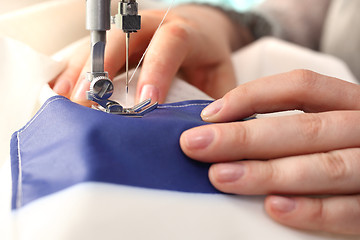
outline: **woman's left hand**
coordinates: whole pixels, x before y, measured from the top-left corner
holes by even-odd
[[[282,224],[297,228],[349,234],[360,234],[360,86],[305,70],[297,70],[291,72],[261,79],[239,86],[203,110],[202,119],[211,122],[229,122],[203,126],[188,130],[181,135],[180,144],[185,154],[196,160],[214,163],[209,172],[210,181],[220,191],[237,194],[250,195],[269,194],[264,203],[266,210],[271,217]],[[257,113],[267,113],[295,109],[303,110],[305,113],[288,116],[273,117],[240,122],[232,122]],[[303,195],[325,195],[316,198]]]

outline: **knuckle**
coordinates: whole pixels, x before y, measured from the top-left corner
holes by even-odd
[[[313,199],[314,207],[313,206],[314,211],[312,213],[309,217],[309,221],[315,223],[316,226],[318,226],[319,230],[324,229],[324,227],[326,224],[328,217],[328,216],[323,199],[317,199],[315,198]]]
[[[153,78],[155,77],[153,76],[159,76],[164,77],[163,75],[168,72],[169,67],[169,63],[167,57],[161,56],[161,52],[157,50],[152,49],[148,51],[150,52],[151,50],[151,54],[147,54],[144,59],[144,62],[142,67],[142,71],[147,73],[151,73],[152,77]],[[160,83],[157,79],[152,79],[156,81],[156,85]],[[144,79],[150,79],[149,75]]]
[[[248,100],[249,105],[247,106],[248,108],[249,114],[253,114],[259,112],[261,112],[260,106],[258,106],[254,103],[257,101],[252,101],[252,99],[254,95],[251,88],[246,84],[244,84],[237,87],[226,94],[224,95],[223,99],[225,100],[226,104],[226,105],[230,105],[234,108],[230,110],[233,112],[238,110],[238,104],[233,104],[236,103],[241,99],[248,99],[249,101]]]
[[[248,86],[247,84],[244,84],[237,87],[237,88],[232,91],[230,91],[229,94],[227,94],[224,96],[230,98],[229,101],[238,101],[239,97],[246,99],[250,98],[252,96]]]
[[[228,123],[224,124],[217,124],[213,125],[216,137],[216,140],[212,146],[217,149],[221,148],[222,149],[228,149],[227,153],[222,152],[221,154],[216,153],[217,157],[223,160],[225,159],[229,160],[230,159],[236,160],[246,157],[246,153],[249,145],[250,145],[250,141],[248,133],[248,129],[240,123]]]
[[[355,198],[357,211],[360,217],[360,195],[356,195]]]
[[[309,177],[309,168],[308,164],[304,161],[298,161],[297,163],[296,161],[296,166],[293,167],[291,172],[287,171],[284,173],[286,173],[285,177],[281,182],[286,184],[289,180],[290,179],[292,179],[292,181],[299,182],[305,182]]]
[[[164,59],[158,56],[161,54],[153,53],[155,54],[150,55],[146,55],[149,57],[145,57],[144,63],[143,66],[144,64],[143,70],[144,68],[148,69],[152,67],[153,73],[160,73],[164,72],[167,69],[169,69],[169,63]],[[154,67],[155,66],[157,67]]]
[[[312,71],[304,69],[299,69],[297,70],[293,70],[290,74],[292,81],[294,92],[298,99],[300,107],[304,107],[300,105],[303,105],[302,101],[309,95],[311,91],[316,90],[319,86],[317,85],[321,84],[319,82],[318,74]]]
[[[323,127],[324,124],[322,119],[319,115],[315,114],[311,114],[307,113],[308,114],[300,114],[298,119],[300,124],[298,125],[299,127],[300,134],[308,141],[312,141],[317,140],[319,136],[322,131]]]
[[[271,185],[272,185],[276,186],[279,182],[280,184],[283,178],[284,179],[283,175],[280,170],[278,166],[275,162],[274,160],[270,160],[265,164],[263,164],[264,168],[260,168],[260,171],[258,176],[261,176],[262,183],[259,184],[259,186],[265,186],[269,187],[266,191],[265,190],[266,194],[273,194],[275,190]],[[271,183],[270,187],[269,184],[269,183]]]
[[[289,73],[294,76],[295,83],[298,85],[298,88],[303,89],[308,91],[310,89],[316,84],[317,84],[317,73],[314,72],[306,69],[298,69],[293,71]]]
[[[237,124],[234,123],[229,125],[233,127],[228,130],[234,133],[234,139],[238,144],[244,148],[245,148],[250,145],[250,137],[249,128],[244,124],[239,123]]]
[[[167,24],[168,25],[164,26],[164,31],[166,31],[172,36],[176,38],[180,41],[185,43],[188,42],[188,41],[190,37],[190,31],[188,25],[184,23],[179,21],[175,21],[175,22]]]
[[[346,164],[343,158],[340,154],[339,152],[329,152],[331,153],[326,153],[319,155],[323,157],[321,157],[321,161],[320,161],[323,167],[325,173],[329,180],[336,181],[345,179],[348,175],[348,172]]]
[[[251,88],[249,88],[249,85],[245,84],[238,86],[238,91],[234,91],[234,92],[238,98],[240,96],[246,98],[250,98],[252,95]]]

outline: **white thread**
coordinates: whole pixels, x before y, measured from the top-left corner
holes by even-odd
[[[206,106],[210,104],[208,103],[205,103],[201,104],[191,104],[181,105],[177,105],[161,106],[156,107],[159,108],[163,108],[161,109],[172,108],[181,108],[185,107],[198,106]]]
[[[45,109],[49,104],[55,101],[60,100],[65,98],[59,96],[59,97],[56,98],[51,100],[52,101],[47,102],[45,106],[43,106],[43,108],[32,118],[34,119],[31,119],[29,123],[26,124],[24,128],[19,131],[19,133],[21,133],[27,129],[36,119]]]
[[[17,190],[16,207],[16,208],[20,208],[22,203],[22,164],[20,150],[20,132],[17,133],[17,138],[18,144],[17,142],[18,152],[18,175]]]
[[[153,40],[157,34],[165,19],[171,9],[172,8],[175,1],[176,0],[172,0],[172,1],[165,14],[164,15],[164,16],[158,27],[155,32],[150,42],[142,56],[138,64],[135,69],[130,78],[129,83],[131,82],[135,74],[142,62],[147,52],[153,41]]]
[[[63,99],[62,97],[58,97],[54,99],[53,99],[46,104],[33,118],[22,130],[18,131],[17,135],[18,159],[18,173],[17,190],[16,207],[16,208],[20,208],[22,204],[22,194],[23,196],[22,189],[22,164],[20,146],[20,133],[23,133],[31,124],[44,110],[49,104],[55,101]]]

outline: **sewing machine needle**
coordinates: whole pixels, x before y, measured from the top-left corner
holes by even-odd
[[[126,33],[126,92],[128,95],[128,91],[129,77],[129,43],[130,33]]]

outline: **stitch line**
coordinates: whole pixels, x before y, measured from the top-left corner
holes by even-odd
[[[20,132],[18,132],[17,135],[18,157],[18,175],[17,190],[16,207],[16,208],[20,208],[22,203],[22,163],[21,159],[20,142]]]
[[[192,104],[180,105],[170,106],[172,105],[168,106],[159,106],[156,108],[163,108],[161,109],[172,108],[181,108],[185,107],[198,106],[206,106],[210,104],[211,103],[204,103],[200,104],[200,103],[198,104]]]
[[[24,128],[19,131],[19,133],[23,133],[39,116],[45,109],[50,103],[60,100],[64,99],[64,98],[60,96],[56,98],[46,103],[46,104],[33,118],[30,122],[26,124]],[[198,104],[193,103],[195,104],[178,105],[174,106],[168,105],[170,106],[158,106],[157,108],[163,109],[170,108],[181,108],[195,106],[206,106],[210,104],[211,103],[196,103]]]
[[[30,122],[26,124],[24,128],[19,131],[19,133],[21,133],[25,131],[39,116],[45,109],[49,104],[58,100],[64,99],[64,98],[59,96],[59,97],[56,98],[51,100],[52,101],[46,102],[48,103],[44,106],[43,107],[33,118]]]
[[[25,125],[25,127],[21,130],[17,132],[17,136],[18,158],[18,172],[17,191],[16,203],[16,208],[20,208],[22,204],[22,194],[23,196],[22,187],[22,166],[20,138],[20,133],[23,133],[38,117],[45,109],[49,104],[55,101],[63,99],[62,97],[58,97],[48,102],[33,118],[29,123]]]

